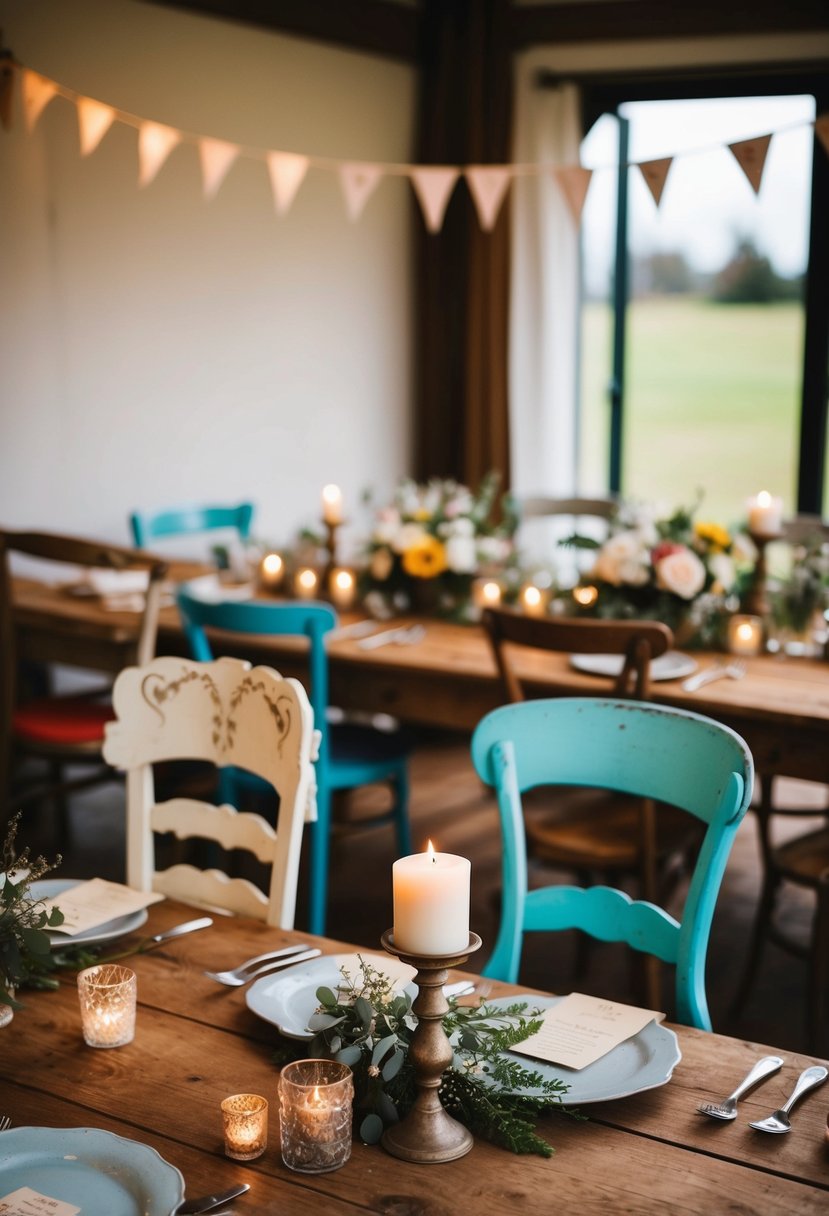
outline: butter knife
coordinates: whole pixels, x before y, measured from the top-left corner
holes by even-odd
[[[251,1188],[248,1183],[236,1185],[222,1192],[183,1201],[175,1210],[175,1216],[197,1216],[202,1213],[208,1212],[245,1193]]]
[[[211,917],[202,917],[176,926],[145,939],[145,948],[171,940],[178,937],[214,925]]]

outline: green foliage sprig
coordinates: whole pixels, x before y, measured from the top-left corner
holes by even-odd
[[[19,812],[9,820],[2,848],[2,883],[0,887],[0,1004],[21,1008],[13,993],[15,989],[26,984],[43,987],[57,987],[57,981],[49,974],[55,966],[48,929],[58,927],[65,919],[58,908],[46,909],[43,902],[32,897],[30,887],[61,862],[60,856],[51,864],[41,856],[32,859],[28,848],[17,854],[16,841],[21,816]]]
[[[438,1095],[448,1112],[475,1133],[517,1153],[553,1154],[552,1146],[536,1132],[534,1120],[543,1112],[563,1108],[560,1100],[568,1086],[559,1080],[550,1080],[505,1053],[539,1029],[541,1012],[520,1001],[503,1008],[485,1004],[475,1007],[461,1006],[451,997],[443,1025],[453,1050],[453,1062],[443,1075]],[[354,1072],[355,1106],[360,1136],[367,1143],[377,1143],[385,1127],[404,1117],[416,1098],[415,1074],[407,1054],[417,1022],[409,993],[395,991],[393,981],[361,958],[361,972],[355,980],[342,968],[342,982],[336,991],[324,986],[316,990],[319,1007],[308,1024],[315,1036],[309,1050],[312,1056],[332,1058],[349,1065]]]

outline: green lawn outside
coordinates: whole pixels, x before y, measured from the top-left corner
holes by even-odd
[[[783,497],[787,513],[795,509],[803,336],[803,309],[797,302],[765,305],[718,305],[684,296],[633,301],[628,314],[625,426],[622,474],[624,497],[658,502],[667,507],[694,502],[698,488],[705,492],[699,516],[733,524],[743,517],[746,498],[764,488]],[[604,304],[587,304],[583,312],[581,490],[606,489],[609,409],[607,394],[611,362],[611,312]]]

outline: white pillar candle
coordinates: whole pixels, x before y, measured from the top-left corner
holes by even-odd
[[[405,953],[436,956],[458,954],[467,949],[469,942],[470,885],[470,860],[454,855],[435,852],[430,840],[427,852],[398,859],[393,864],[394,947]]]
[[[342,523],[343,516],[342,511],[342,492],[339,486],[332,484],[324,486],[322,493],[322,501],[323,521],[330,525],[338,525]]]
[[[778,497],[774,497],[768,492],[763,490],[755,497],[748,500],[748,530],[755,535],[763,537],[780,535],[782,528],[782,500]]]

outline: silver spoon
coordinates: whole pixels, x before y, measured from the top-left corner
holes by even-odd
[[[697,1108],[699,1113],[710,1116],[717,1119],[729,1121],[735,1119],[737,1115],[737,1101],[755,1085],[760,1081],[778,1071],[783,1063],[783,1059],[776,1056],[766,1056],[757,1062],[744,1079],[731,1095],[719,1103],[707,1102],[701,1103]]]
[[[825,1067],[817,1065],[807,1068],[802,1072],[790,1097],[781,1109],[774,1111],[767,1119],[750,1123],[752,1128],[766,1132],[780,1134],[790,1131],[791,1125],[788,1114],[799,1099],[812,1089],[820,1085],[826,1080],[829,1073]]]

